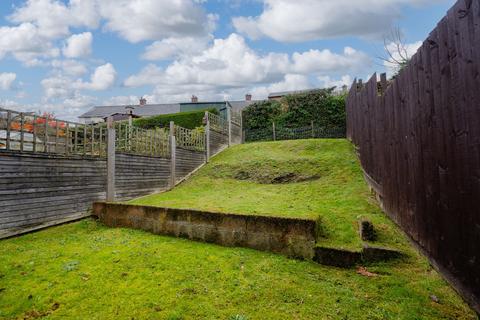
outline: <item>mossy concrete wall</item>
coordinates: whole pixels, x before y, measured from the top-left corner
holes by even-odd
[[[311,220],[229,214],[207,212],[185,209],[178,209],[96,202],[93,206],[93,213],[106,225],[112,227],[125,227],[139,229],[158,234],[179,237],[226,246],[234,246],[243,247],[283,254],[292,257],[307,259],[312,259],[314,255],[315,239],[315,221]]]

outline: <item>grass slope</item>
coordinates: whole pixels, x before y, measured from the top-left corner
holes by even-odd
[[[137,230],[109,229],[91,219],[56,227],[0,242],[0,319],[171,319],[370,319],[475,319],[474,315],[428,264],[420,257],[399,263],[371,266],[369,270],[380,275],[370,278],[357,274],[353,268],[349,270],[325,267],[309,262],[293,260],[277,255],[238,248],[229,248],[154,235]],[[432,302],[431,295],[438,297],[440,303]]]
[[[326,235],[321,243],[326,246],[351,249],[359,249],[361,244],[357,231],[357,222],[360,217],[368,217],[379,230],[379,244],[397,247],[407,244],[389,219],[382,213],[364,181],[363,176],[352,146],[346,139],[323,140],[304,140],[246,144],[233,147],[221,153],[189,180],[170,192],[148,196],[130,202],[134,204],[196,209],[224,212],[308,218],[313,219],[321,218]],[[293,183],[276,183],[291,179]]]

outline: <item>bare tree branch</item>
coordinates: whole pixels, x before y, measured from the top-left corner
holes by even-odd
[[[408,52],[408,47],[405,41],[402,33],[399,27],[395,27],[383,38],[384,46],[385,56],[376,58],[396,69],[399,71],[408,63],[411,57]]]

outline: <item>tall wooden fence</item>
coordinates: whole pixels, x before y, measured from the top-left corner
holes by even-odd
[[[125,122],[113,123],[109,129],[106,123],[91,125],[59,120],[48,116],[41,116],[13,111],[0,108],[0,238],[5,237],[88,216],[92,202],[107,199],[109,189],[115,200],[126,200],[145,195],[170,189],[182,181],[214,155],[230,145],[242,142],[238,137],[241,127],[236,129],[238,122],[229,121],[209,113],[205,114],[206,129],[190,130],[171,124],[170,129],[147,130],[134,127]],[[110,154],[107,147],[110,143],[113,147]]]
[[[385,210],[426,253],[432,261],[478,311],[480,295],[480,2],[476,0],[461,0],[454,5],[395,80],[388,85],[384,74],[378,84],[376,74],[364,85],[356,81],[349,94],[347,104],[347,135],[358,148],[362,165],[368,179],[378,194]]]

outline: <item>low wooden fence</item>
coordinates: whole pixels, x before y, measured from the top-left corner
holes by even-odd
[[[69,121],[59,120],[47,115],[43,116],[0,108],[0,150],[41,153],[88,156],[105,156],[106,134],[106,127],[103,125],[88,125]]]
[[[333,138],[346,138],[345,128],[338,128],[318,126],[313,121],[309,126],[297,127],[290,127],[276,124],[274,121],[271,127],[260,129],[253,129],[245,130],[245,142],[266,141],[289,140],[306,139]]]
[[[236,128],[239,124],[206,112],[205,118],[206,127],[192,130],[179,127],[172,123],[169,129],[146,130],[132,126],[125,122],[93,124],[89,125],[8,110],[0,108],[0,238],[5,237],[88,216],[92,202],[100,200],[126,200],[145,195],[170,189],[182,181],[214,155],[230,145],[242,142],[238,135],[242,128]]]
[[[409,63],[389,85],[384,74],[379,83],[376,74],[364,85],[360,82],[355,82],[348,96],[347,107],[348,136],[358,148],[362,165],[368,180],[379,196],[385,210],[427,254],[431,260],[475,308],[480,312],[480,144],[480,1],[460,0],[451,8]]]

